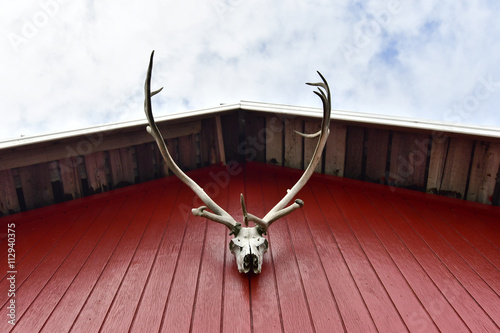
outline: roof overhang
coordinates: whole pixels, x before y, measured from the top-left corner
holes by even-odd
[[[500,139],[500,127],[479,126],[446,122],[442,122],[420,119],[341,110],[332,110],[331,120],[351,124],[358,124],[366,126],[421,131],[432,133],[442,133],[463,135],[475,137],[489,138],[495,141]],[[223,104],[219,106],[158,116],[155,116],[157,123],[174,123],[191,119],[200,119],[211,116],[225,114],[240,110],[272,114],[287,117],[322,118],[322,112],[320,108],[246,101],[240,101],[239,103]],[[0,149],[13,148],[33,144],[67,139],[106,132],[125,132],[147,126],[146,118],[138,120],[122,122],[48,134],[14,138],[0,141]]]

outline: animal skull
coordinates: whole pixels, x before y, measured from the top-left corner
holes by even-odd
[[[263,256],[268,251],[268,243],[267,239],[263,237],[262,232],[259,227],[247,227],[241,229],[237,236],[230,241],[229,247],[231,252],[235,255],[239,273],[248,273],[251,269],[256,275],[261,272]]]
[[[180,180],[193,190],[206,206],[192,209],[192,214],[223,224],[231,231],[229,235],[236,235],[229,243],[230,251],[235,255],[239,273],[247,273],[251,271],[257,275],[261,272],[263,255],[268,251],[268,241],[263,236],[272,223],[304,205],[302,200],[296,199],[292,205],[286,206],[297,194],[310,178],[321,159],[321,154],[325,146],[329,133],[331,105],[330,91],[327,83],[323,76],[318,72],[323,82],[306,84],[319,87],[318,91],[313,91],[321,98],[323,105],[323,118],[320,131],[314,134],[296,133],[307,138],[319,137],[317,145],[312,158],[302,176],[292,188],[288,190],[286,195],[263,218],[247,213],[243,196],[240,198],[245,227],[243,227],[233,219],[234,218],[219,206],[206,194],[204,190],[182,171],[175,163],[169,153],[164,140],[155,122],[152,112],[151,97],[160,92],[162,88],[152,92],[150,88],[154,51],[151,54],[144,88],[145,92],[144,108],[149,125],[146,129],[154,138],[167,165]],[[255,222],[255,227],[248,227],[248,221]]]

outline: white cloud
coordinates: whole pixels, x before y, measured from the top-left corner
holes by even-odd
[[[279,4],[260,0],[170,1],[151,0],[135,2],[39,0],[5,3],[0,10],[0,90],[2,94],[0,101],[0,139],[22,135],[30,135],[142,118],[142,87],[149,54],[152,49],[156,50],[153,87],[166,87],[155,99],[155,114],[163,114],[213,106],[220,103],[247,100],[300,105],[319,106],[320,102],[303,83],[318,80],[315,70],[320,70],[328,79],[334,94],[334,107],[339,109],[500,126],[500,71],[496,69],[500,53],[498,4],[486,1],[387,1],[345,2],[289,0]],[[483,82],[490,82],[486,90]]]

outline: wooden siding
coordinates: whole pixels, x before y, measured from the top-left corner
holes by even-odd
[[[330,134],[322,160],[316,171],[327,174],[426,192],[488,204],[500,205],[500,140],[493,137],[442,132],[430,130],[347,122],[333,118]],[[77,198],[159,178],[169,174],[156,146],[142,125],[85,134],[0,149],[0,216]],[[316,141],[299,137],[294,131],[315,132],[319,125],[319,118],[280,112],[272,113],[236,109],[231,111],[161,123],[160,127],[174,159],[186,171],[209,165],[234,161],[255,161],[301,169],[308,165]]]
[[[402,188],[415,190],[487,204],[500,205],[500,143],[494,140],[482,138],[472,138],[443,132],[405,131],[399,128],[370,127],[348,124],[333,120],[330,130],[331,133],[323,157],[323,165],[318,167],[318,172]],[[266,130],[273,129],[273,140],[266,141],[266,159],[268,163],[300,169],[307,167],[310,157],[315,146],[315,141],[305,140],[295,134],[293,130],[313,132],[318,123],[302,117],[285,118],[276,116],[266,116]],[[282,128],[275,126],[280,122],[284,124]]]
[[[114,189],[163,177],[168,174],[156,144],[142,126],[139,128],[116,132],[110,131],[85,135],[79,138],[70,138],[49,144],[45,142],[25,147],[17,147],[0,151],[0,186],[0,215],[7,215]],[[220,162],[222,154],[219,143],[216,139],[217,133],[216,122],[209,118],[174,125],[164,124],[160,126],[173,157],[182,169],[190,170]],[[34,160],[41,163],[31,164]]]
[[[9,283],[6,272],[2,272],[0,283],[0,332],[333,332],[498,332],[500,324],[500,208],[343,178],[316,174],[298,196],[305,201],[304,207],[272,225],[268,233],[270,249],[265,256],[261,275],[243,275],[238,273],[234,257],[228,250],[229,234],[224,226],[190,215],[190,208],[198,202],[192,192],[175,177],[169,177],[19,214],[0,218],[2,259],[6,261],[6,224],[16,224],[16,326],[8,325],[6,311]],[[238,193],[245,193],[248,211],[262,217],[300,176],[300,171],[257,163],[232,167],[213,166],[189,173],[218,203],[238,220],[242,219]],[[227,175],[228,182],[220,182],[221,175]]]

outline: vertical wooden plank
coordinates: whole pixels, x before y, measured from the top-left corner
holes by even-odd
[[[195,139],[194,135],[189,135],[187,136],[183,136],[178,139],[180,167],[186,170],[192,170],[196,168],[196,152]]]
[[[499,329],[493,321],[500,322],[500,318],[498,310],[498,302],[490,301],[498,297],[467,263],[444,241],[442,235],[438,235],[421,216],[421,212],[417,211],[408,205],[406,200],[395,196],[387,196],[386,200],[391,203],[397,212],[405,220],[398,224],[396,219],[392,219],[393,227],[426,271],[429,276],[449,302],[457,313],[472,332],[482,331],[491,332]],[[412,232],[418,233],[419,237],[411,237]],[[442,219],[438,217],[438,223],[442,223]]]
[[[264,258],[264,263],[269,265],[262,272],[259,276],[260,283],[259,288],[250,288],[250,283],[249,278],[239,273],[237,269],[235,257],[227,248],[227,244],[231,237],[226,233],[224,264],[222,318],[222,322],[220,332],[225,333],[239,332],[244,333],[256,332],[252,329],[252,315],[255,316],[252,312],[251,308],[257,308],[259,304],[259,299],[258,295],[265,294],[265,300],[264,305],[269,306],[274,305],[275,295],[270,295],[264,292],[269,284],[267,277],[272,276],[274,279],[274,269],[272,264],[265,258],[270,258],[271,248]],[[238,197],[241,193],[245,193],[245,175],[242,173],[232,177],[227,190],[228,197],[227,206],[223,208],[230,212],[239,212],[232,216],[236,219],[241,221],[241,207],[238,201],[233,199]],[[266,312],[264,319],[272,318],[272,313]],[[277,306],[271,308],[271,312],[277,311]],[[255,210],[254,215],[260,212]],[[274,282],[271,287],[274,288]]]
[[[225,154],[227,160],[231,160],[240,161],[240,153],[238,152],[239,140],[239,129],[238,114],[239,113],[235,112],[228,115],[221,116],[221,121],[223,133],[223,137],[225,138],[224,145]]]
[[[365,178],[366,180],[378,183],[383,183],[386,175],[386,168],[389,143],[389,132],[390,131],[372,128],[368,128],[366,133],[367,137],[365,149],[366,149],[366,161]]]
[[[83,158],[79,156],[72,156],[74,157],[69,157],[63,160],[59,160],[59,165],[61,176],[61,182],[62,182],[65,199],[70,200],[82,197],[83,193],[80,175],[78,170],[78,166],[83,162]]]
[[[302,283],[297,283],[292,289],[297,295],[299,286],[301,284],[306,297],[311,321],[315,332],[339,332],[344,331],[337,305],[327,278],[325,268],[320,254],[323,250],[316,242],[316,238],[312,235],[311,230],[317,228],[320,223],[324,220],[324,215],[320,213],[316,216],[318,219],[313,220],[306,217],[306,212],[304,209],[302,214],[292,214],[286,217],[289,235],[295,255],[300,275],[300,279]],[[280,188],[284,191],[290,186],[290,178],[282,175],[276,177]],[[301,199],[306,195],[313,195],[307,186],[301,190]],[[305,201],[309,204],[315,204],[316,199],[310,197]],[[295,327],[297,331],[304,332],[307,328],[304,330],[299,327]],[[329,263],[333,261],[333,258],[329,258]],[[297,316],[297,323],[301,320]]]
[[[429,136],[422,134],[399,132],[393,132],[390,162],[390,178],[389,183],[394,184],[399,187],[414,188],[423,190],[425,186],[425,175],[428,158],[429,149],[431,144],[431,140]]]
[[[111,219],[122,224],[128,224],[126,230],[122,233],[119,241],[99,276],[79,314],[74,320],[74,326],[70,329],[79,332],[83,331],[94,332],[98,331],[103,327],[103,323],[109,313],[109,309],[113,302],[121,285],[127,286],[134,283],[128,282],[123,282],[125,275],[130,267],[133,256],[136,252],[139,242],[144,234],[144,230],[147,224],[143,221],[149,221],[153,210],[157,203],[158,198],[161,192],[156,190],[146,192],[140,192],[135,196],[128,198],[120,209],[106,209],[99,215],[98,220],[92,227],[93,230],[95,225],[106,224],[100,221],[104,215],[112,215],[105,220]],[[127,331],[117,325],[116,329],[105,328],[104,331],[111,332],[115,331],[120,332]],[[99,307],[102,311],[94,311]],[[123,315],[126,317],[130,320],[130,316]],[[94,238],[99,238],[98,233]],[[124,320],[119,325],[123,324]]]
[[[346,148],[347,128],[345,125],[337,124],[332,124],[330,127],[330,133],[327,142],[326,146],[325,159],[325,168],[324,173],[341,177],[345,176],[344,175],[344,168],[346,157]]]
[[[217,157],[215,140],[216,134],[214,130],[216,126],[214,118],[202,119],[202,129],[200,135],[200,159],[202,167],[217,163]]]
[[[352,188],[346,188],[349,196],[359,209],[359,213],[363,215],[362,219],[346,217],[352,226],[352,230],[358,234],[357,238],[364,247],[373,248],[382,246],[379,251],[365,250],[373,266],[400,314],[410,332],[415,332],[419,329],[426,332],[438,332],[434,322],[425,309],[426,300],[433,300],[434,296],[423,286],[428,280],[418,263],[405,248],[404,244],[387,223],[382,215],[369,199],[373,194],[366,195],[362,187],[356,189]],[[416,312],[420,314],[418,322],[414,320]],[[440,292],[435,288],[436,293]]]
[[[86,170],[87,170],[87,178],[89,189],[91,193],[98,193],[106,191],[108,189],[108,185],[106,167],[106,163],[105,156],[104,152],[95,152],[84,157]]]
[[[448,152],[448,148],[450,137],[434,135],[432,137],[431,150],[428,173],[427,182],[427,192],[436,194],[440,191],[442,180],[446,159]]]
[[[168,191],[176,194],[172,201],[174,204],[170,214],[165,210],[164,218],[168,220],[159,245],[153,255],[155,256],[149,276],[137,308],[133,323],[129,331],[138,333],[147,332],[160,332],[165,312],[165,308],[171,305],[169,301],[171,290],[176,274],[177,261],[180,254],[183,243],[183,236],[186,229],[189,215],[180,208],[184,205],[190,205],[193,199],[193,192],[186,186],[180,186],[168,183]],[[176,331],[174,327],[168,327],[172,332]],[[160,204],[158,209],[162,209],[164,205]],[[186,305],[186,299],[184,305]]]
[[[114,188],[119,187],[119,184],[123,182],[124,180],[123,172],[121,162],[120,150],[118,149],[114,149],[109,151],[109,155],[110,165],[112,180],[112,184]]]
[[[137,165],[138,172],[139,178],[139,182],[142,182],[152,180],[155,178],[154,155],[154,148],[157,143],[147,143],[135,146]]]
[[[364,142],[364,128],[356,126],[348,126],[347,129],[346,157],[345,170],[345,176],[349,178],[356,179],[363,179],[363,164]]]
[[[308,165],[312,157],[316,147],[318,138],[310,139],[304,138],[304,169]],[[303,132],[310,134],[318,132],[321,128],[321,120],[309,120],[305,122],[305,131]],[[322,173],[322,164],[321,162],[315,167],[315,172]],[[322,160],[324,157],[322,155]]]
[[[266,163],[273,164],[281,166],[283,165],[283,134],[284,126],[282,120],[278,116],[275,115],[271,116],[266,116]]]
[[[467,196],[467,200],[488,204],[492,204],[496,184],[500,165],[500,143],[495,143],[481,142],[477,141],[475,145],[473,160],[468,191]]]
[[[283,220],[273,225],[273,229],[269,231],[269,253],[264,258],[262,274],[251,280],[251,295],[254,332],[282,331],[287,332],[308,332],[313,331],[312,324],[308,311],[307,299],[302,283],[295,250],[290,235],[288,224],[298,222],[292,219],[291,221]],[[287,187],[283,187],[280,180],[284,178],[270,172],[260,172],[260,180],[256,171],[248,170],[246,176],[247,193],[256,193],[260,190],[262,194],[260,198],[248,194],[248,209],[257,213],[268,211],[280,200]],[[274,271],[270,270],[270,265],[265,265],[268,259],[274,266]],[[290,186],[289,178],[284,181]],[[266,288],[267,292],[263,294],[262,289]],[[271,305],[266,309],[267,303]],[[288,215],[287,220],[293,215]]]
[[[0,216],[20,212],[20,207],[14,182],[12,170],[8,169],[9,170],[1,170],[0,173]]]
[[[446,268],[419,233],[412,228],[408,223],[414,220],[406,218],[399,209],[400,203],[397,195],[392,196],[384,195],[370,195],[370,200],[384,218],[382,223],[375,229],[376,233],[380,234],[379,238],[392,238],[393,240],[384,241],[384,245],[390,252],[393,259],[420,300],[421,304],[426,308],[428,314],[439,328],[441,332],[460,332],[469,330],[465,323],[464,312],[460,313],[456,306],[463,298],[466,303],[467,292],[453,290],[457,288],[457,281]],[[421,315],[409,317],[415,322],[414,318],[420,319]],[[427,332],[431,328],[424,327],[423,331]],[[471,317],[469,312],[465,317]]]
[[[499,206],[500,206],[500,169],[497,174],[497,181],[495,186],[494,193],[492,199],[492,205]]]
[[[464,198],[468,179],[473,143],[473,141],[468,139],[456,137],[451,137],[450,142],[440,191],[439,193],[443,195],[459,198]]]
[[[51,181],[50,180],[50,171],[47,163],[38,164],[19,168],[19,173],[27,211],[28,210],[49,205],[54,203],[54,199]]]
[[[61,181],[61,176],[59,170],[58,163],[54,161],[50,162],[48,162],[49,167],[49,171],[50,177],[52,183]]]
[[[303,152],[303,138],[299,135],[294,132],[295,131],[303,132],[303,123],[302,119],[295,118],[291,119],[285,119],[285,136],[284,166],[299,169],[301,169],[303,164],[302,162]]]
[[[266,134],[265,125],[266,117],[253,113],[246,113],[245,124],[245,142],[244,151],[245,157],[247,161],[252,161],[265,162],[266,158],[265,145],[265,138]]]
[[[135,183],[134,165],[133,156],[133,147],[126,148],[114,149],[109,151],[110,166],[113,183],[113,187],[120,187],[130,185]]]
[[[220,116],[216,116],[216,127],[217,145],[216,145],[219,158],[219,161],[223,164],[221,165],[226,165],[226,160],[224,146],[224,142],[222,129],[221,118]]]
[[[176,139],[169,139],[165,141],[169,152],[172,158],[176,163],[178,165],[180,165],[179,157],[178,140]],[[158,149],[156,149],[158,155],[158,159],[161,161],[161,165],[162,175],[165,176],[172,174]]]
[[[223,306],[224,270],[225,266],[224,257],[228,241],[226,239],[227,229],[216,223],[207,222],[205,242],[201,257],[200,268],[195,301],[193,308],[192,322],[190,332],[216,332],[221,331],[222,308]],[[213,198],[223,209],[227,209],[229,183],[220,191],[216,192]],[[206,188],[214,180],[207,173],[195,181],[203,188]]]

